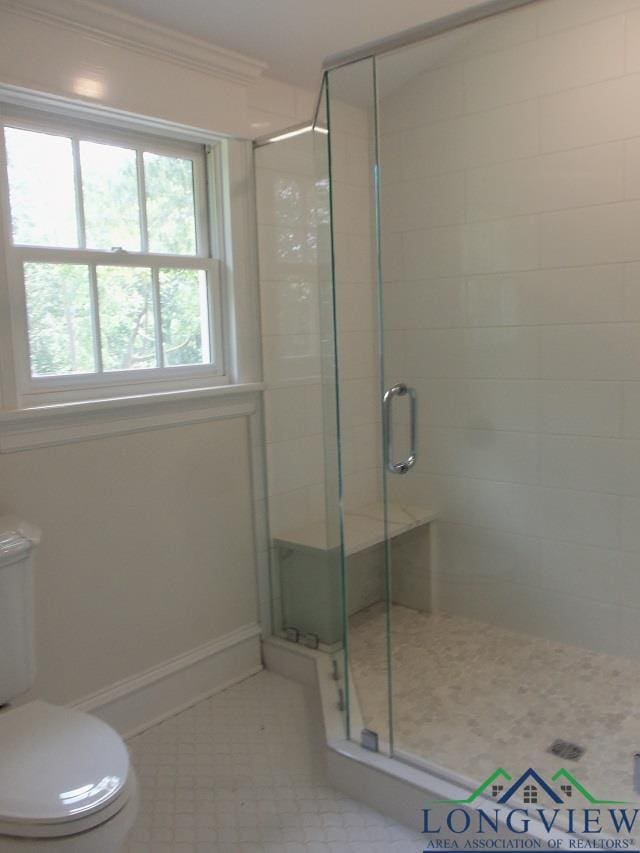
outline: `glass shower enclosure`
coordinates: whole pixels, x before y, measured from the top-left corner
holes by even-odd
[[[495,3],[328,62],[318,119],[320,147],[326,151],[331,240],[325,256],[323,353],[324,453],[334,466],[327,491],[333,496],[323,522],[331,532],[334,588],[329,601],[341,630],[327,645],[342,643],[352,686],[348,700],[348,736],[389,754],[445,775],[471,788],[498,767],[553,772],[570,761],[586,787],[610,799],[633,800],[633,758],[640,744],[640,110],[640,5],[635,2],[535,0]],[[320,604],[314,578],[327,572],[304,572],[308,606]]]

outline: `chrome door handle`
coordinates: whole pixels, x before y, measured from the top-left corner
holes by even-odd
[[[397,383],[386,390],[383,397],[383,426],[386,438],[385,449],[385,463],[388,470],[395,474],[406,474],[415,464],[417,460],[417,396],[415,390],[404,383]],[[406,459],[396,462],[392,461],[393,445],[392,422],[391,414],[393,397],[399,397],[409,395],[410,401],[410,439],[411,445],[409,454]]]

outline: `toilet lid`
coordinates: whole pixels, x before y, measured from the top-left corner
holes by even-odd
[[[0,715],[0,821],[30,824],[67,822],[83,818],[107,806],[122,792],[129,772],[129,756],[124,742],[112,728],[97,718],[79,711],[57,707],[41,701],[34,701]]]

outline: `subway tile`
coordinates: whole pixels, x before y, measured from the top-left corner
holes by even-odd
[[[432,60],[430,53],[424,50],[424,46],[401,54],[382,56],[379,60],[377,76],[382,91],[384,92],[385,81],[393,79],[393,75],[406,66],[409,52],[418,63],[416,74],[401,87],[380,98],[378,121],[382,133],[386,133],[398,128],[405,129],[425,125],[460,115],[464,110],[464,80],[462,63],[455,63],[435,68],[429,67],[421,71],[421,66],[430,64]]]
[[[539,436],[533,433],[486,430],[466,430],[462,436],[461,457],[465,475],[481,479],[533,484],[538,481],[538,452]]]
[[[639,658],[640,641],[640,623],[638,617],[638,608],[634,607],[620,606],[617,612],[617,622],[619,641],[618,653],[626,657],[636,660]]]
[[[280,335],[276,336],[264,336],[263,341],[263,356],[265,381],[268,386],[284,382],[296,381],[303,379],[319,379],[321,373],[320,350],[320,339],[318,335]]]
[[[465,331],[465,342],[467,354],[467,375],[482,378],[506,379],[513,378],[537,378],[539,370],[539,337],[537,328],[515,327],[470,329]]]
[[[345,477],[343,482],[344,490],[344,506],[346,511],[358,508],[379,500],[382,490],[382,474],[380,468],[364,471],[360,471]]]
[[[624,142],[625,158],[625,190],[626,198],[631,199],[635,199],[640,198],[640,139],[634,139]]]
[[[623,281],[623,316],[625,320],[640,320],[640,263],[630,263],[625,266]]]
[[[369,138],[371,132],[370,113],[366,107],[353,105],[346,99],[339,94],[341,89],[346,93],[353,80],[352,68],[336,72],[332,75],[333,87],[333,96],[329,98],[329,109],[332,128],[346,134],[358,136],[365,139]],[[362,65],[363,81],[366,76],[366,84],[370,83],[370,76],[368,70]]]
[[[322,482],[324,477],[324,445],[322,435],[315,435],[267,445],[267,455],[269,475],[269,494],[281,494]]]
[[[539,520],[540,534],[543,538],[605,548],[616,548],[618,543],[618,498],[614,495],[564,489],[543,488],[539,490],[536,512]]]
[[[526,581],[532,586],[538,585],[538,543],[534,538],[518,536],[509,532],[464,525],[438,524],[438,536],[442,558],[438,567],[438,588],[444,582],[491,588],[494,599],[505,585]],[[491,610],[485,607],[474,615],[486,619]],[[454,598],[453,603],[456,607],[458,603]],[[497,617],[498,613],[494,611],[493,618]]]
[[[318,384],[305,384],[294,386],[265,390],[265,414],[266,438],[269,443],[294,439],[309,435],[321,433],[324,429],[322,407],[322,386]]]
[[[404,375],[426,379],[433,378],[454,379],[469,376],[469,365],[466,341],[466,331],[462,329],[435,329],[424,331],[408,331],[404,334],[401,352],[402,360],[397,366],[400,371],[399,377]],[[390,340],[389,335],[385,335],[385,372],[388,368],[389,357],[397,347],[386,342]]]
[[[463,278],[448,278],[414,282],[400,283],[395,282],[384,287],[383,297],[384,329],[413,329],[464,326],[466,314],[465,284]]]
[[[314,213],[316,209],[316,187],[312,177],[264,169],[256,169],[256,206],[259,225],[268,225],[277,226],[285,223],[295,227],[312,227],[314,223]]]
[[[345,183],[335,182],[333,186],[333,225],[336,231],[341,233],[357,235],[361,237],[372,237],[372,194],[369,187],[360,187]]]
[[[259,268],[261,280],[268,281],[277,281],[296,280],[302,277],[314,278],[318,260],[315,227],[304,228],[281,226],[277,227],[262,225],[259,243]]]
[[[455,171],[503,161],[533,156],[539,153],[539,128],[537,104],[533,100],[477,113],[404,132],[401,141],[404,179],[410,181],[424,176]]]
[[[563,269],[538,270],[516,273],[470,277],[467,284],[469,325],[481,326],[508,325],[533,325],[559,323],[613,322],[624,318],[623,301],[623,264]]]
[[[465,435],[463,430],[446,428],[429,427],[425,430],[424,426],[420,431],[420,444],[424,449],[422,456],[424,470],[434,474],[439,474],[445,476],[469,477],[468,457],[465,451]]]
[[[622,397],[623,401],[622,412],[622,430],[621,434],[626,437],[635,438],[640,438],[640,381],[636,382],[626,382],[622,384]],[[640,380],[640,368],[638,374],[638,379]]]
[[[625,197],[625,185],[629,196],[629,178],[625,179],[625,153],[623,143],[615,142],[498,164],[470,171],[467,175],[467,213],[470,220],[505,217],[619,201]],[[631,156],[627,153],[627,163]]]
[[[317,293],[318,286],[317,281],[309,280],[267,282],[263,280],[261,284],[261,316],[263,335],[308,335],[319,334],[319,305]]]
[[[542,152],[581,147],[640,135],[640,114],[636,108],[640,94],[640,75],[634,74],[544,97],[540,101],[540,139]]]
[[[301,175],[313,178],[316,172],[312,134],[307,134],[277,143],[266,145],[255,149],[255,161],[257,169],[267,169],[274,170],[287,175]],[[270,130],[267,126],[265,133]]]
[[[640,499],[626,496],[620,498],[620,548],[625,551],[634,552],[640,552]]]
[[[536,216],[521,216],[512,218],[478,222],[466,226],[464,234],[464,271],[469,274],[476,274],[530,269],[538,266],[539,255],[538,220]]]
[[[591,21],[622,13],[627,7],[627,0],[544,0],[542,2],[535,4],[538,17],[539,34],[544,35],[548,33],[580,26]]]
[[[578,596],[611,603],[620,603],[619,567],[618,554],[615,550],[590,547],[573,543],[562,543],[543,540],[541,544],[540,559],[542,584],[545,588],[563,593],[569,596]]]
[[[438,278],[461,275],[464,270],[465,240],[465,226],[453,225],[418,231],[411,231],[402,234],[402,256],[404,276],[408,280],[423,280],[428,277]],[[477,254],[481,252],[480,235],[476,233],[473,248]],[[382,246],[383,262],[385,253],[385,242]]]
[[[524,324],[543,324],[613,322],[625,319],[623,308],[623,284],[624,272],[622,264],[608,264],[599,266],[537,270],[518,279],[519,289],[519,320]]]
[[[623,605],[635,606],[636,614],[638,610],[638,603],[640,603],[640,557],[635,553],[619,553],[617,572],[610,574],[609,581],[612,591],[612,595],[616,595],[619,603]],[[636,653],[640,652],[639,646]]]
[[[609,603],[591,600],[587,598],[577,598],[573,595],[565,595],[556,591],[544,591],[537,608],[536,631],[549,640],[578,646],[610,654],[618,654],[620,645],[618,623],[620,607]]]
[[[585,86],[624,74],[625,16],[610,17],[579,27],[541,37],[528,43],[494,53],[468,62],[465,71],[465,103],[468,110],[486,109],[580,86]]]
[[[382,188],[391,183],[396,183],[402,180],[404,167],[402,154],[403,138],[403,133],[394,122],[386,121],[386,112],[383,104],[379,113],[380,129],[378,155],[379,177]]]
[[[446,37],[447,61],[455,61],[503,49],[508,46],[525,43],[537,37],[537,10],[532,6],[525,6],[488,19],[481,20],[462,29],[449,32]]]
[[[622,390],[621,384],[613,382],[595,382],[575,381],[548,381],[539,383],[541,418],[540,427],[542,432],[614,437],[620,433]]]
[[[337,308],[341,332],[346,333],[354,331],[372,331],[377,328],[376,291],[371,283],[364,284],[352,284],[337,288]]]
[[[588,491],[619,494],[622,488],[623,442],[616,440],[579,436],[542,435],[540,441],[540,473],[542,485],[564,487]]]
[[[409,376],[407,381],[414,386],[417,394],[419,423],[429,426],[451,426],[464,427],[468,425],[468,388],[467,381],[413,378]]]
[[[626,64],[626,69],[627,73],[640,72],[640,9],[635,9],[628,12],[626,23],[626,44],[625,48]]]
[[[540,327],[540,348],[541,356],[540,377],[546,379],[611,380],[633,380],[637,378],[640,364],[640,325],[635,323],[604,323]]]
[[[343,333],[339,330],[338,354],[341,377],[345,380],[377,376],[377,354],[376,337],[373,331],[352,331]]]
[[[559,267],[611,263],[637,260],[640,256],[640,241],[636,238],[640,228],[640,201],[628,201],[620,203],[594,206],[559,212],[541,214],[540,219],[540,262],[543,267]]]
[[[400,183],[387,183],[382,186],[380,211],[382,227],[395,231],[415,230],[460,223],[465,220],[465,188],[463,171],[441,175],[437,175],[412,181],[404,181]]]
[[[380,420],[380,403],[379,382],[377,377],[359,379],[344,379],[340,386],[340,414],[341,424],[347,428],[370,423]]]
[[[539,397],[538,382],[529,380],[483,380],[476,379],[468,382],[469,414],[469,426],[478,429],[492,429],[526,431],[535,432],[539,426]]]
[[[465,483],[466,497],[464,508],[464,516],[466,523],[476,526],[533,536],[537,534],[534,517],[531,512],[532,505],[535,501],[536,493],[530,486],[517,483],[467,479]]]
[[[540,439],[540,481],[545,485],[622,495],[640,495],[640,442],[626,439],[614,439],[580,436],[543,435]]]
[[[521,103],[470,115],[458,120],[456,130],[461,133],[462,157],[466,168],[513,159],[528,157],[539,153],[539,122],[537,105],[533,100]]]

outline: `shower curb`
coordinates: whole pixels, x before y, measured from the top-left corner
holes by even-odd
[[[327,769],[330,782],[340,792],[373,808],[418,833],[424,832],[423,811],[428,805],[437,820],[438,809],[449,808],[444,805],[436,806],[435,801],[464,799],[469,793],[469,789],[418,767],[363,748],[356,743],[344,737],[344,724],[336,699],[336,686],[331,663],[332,656],[324,652],[308,649],[276,637],[263,640],[263,661],[267,669],[303,684],[316,692],[321,703],[325,737]],[[569,838],[574,842],[586,836],[555,829],[547,833],[541,822],[531,817],[527,833],[519,832],[516,837],[521,841],[530,842],[532,849],[543,850],[551,843],[559,850],[569,850]],[[474,807],[484,808],[492,814],[496,809],[496,800],[480,797],[474,803]],[[493,837],[513,841],[514,835],[499,817],[500,828]],[[459,806],[466,810],[470,807]],[[607,836],[601,835],[603,841]]]

